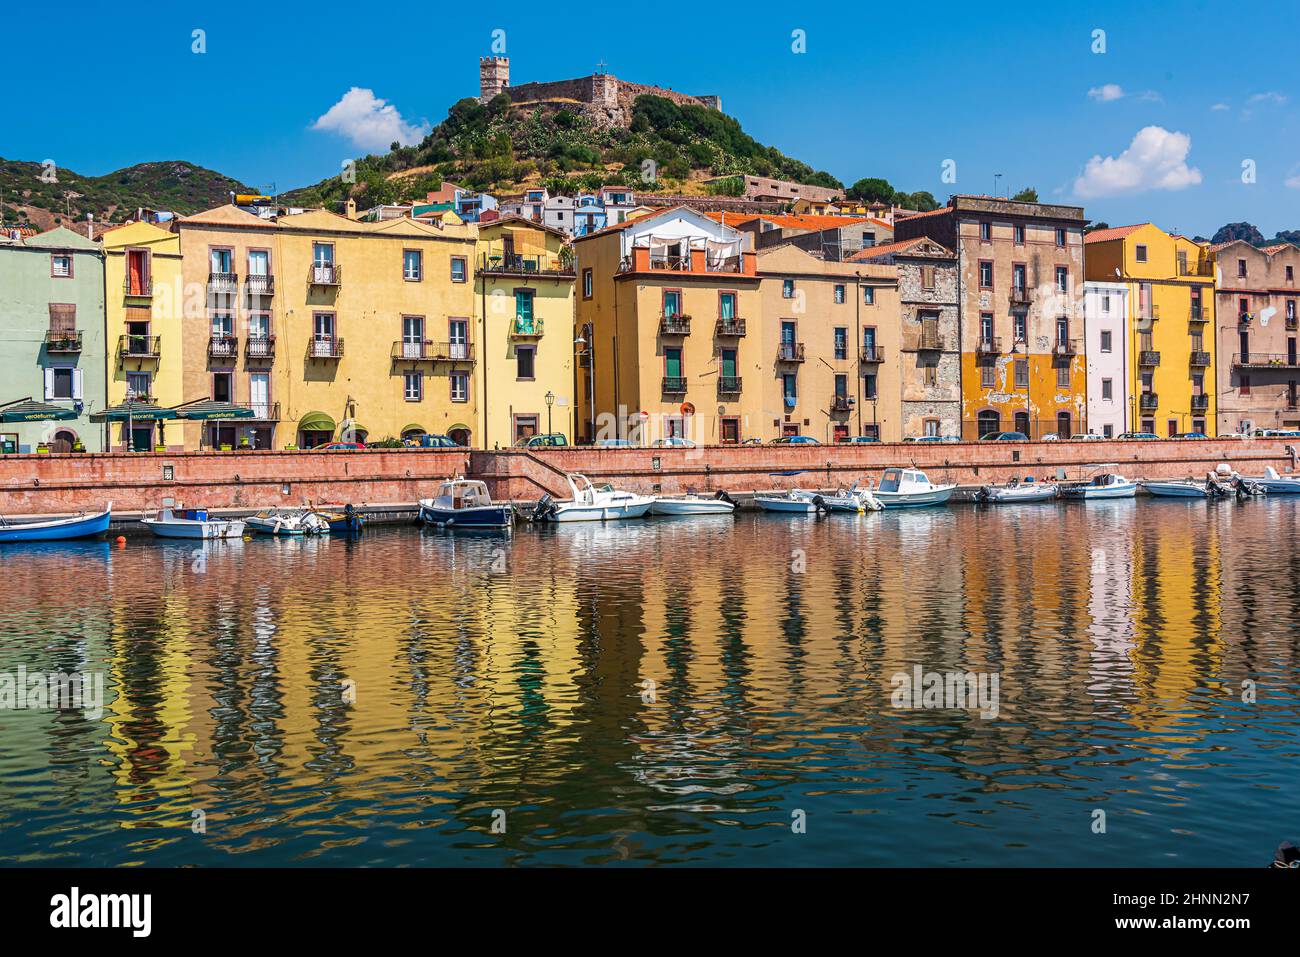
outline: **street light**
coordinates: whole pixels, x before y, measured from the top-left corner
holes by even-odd
[[[548,435],[552,433],[552,429],[551,410],[555,400],[555,396],[552,392],[548,390],[544,397],[548,412],[548,426],[547,433]]]

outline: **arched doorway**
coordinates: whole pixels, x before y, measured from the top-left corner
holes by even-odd
[[[977,414],[978,436],[981,439],[985,435],[1001,431],[1000,416],[998,412],[994,410],[984,410]]]
[[[471,432],[466,426],[455,426],[448,431],[448,437],[459,446],[468,447],[471,439]]]
[[[55,433],[49,445],[50,450],[57,453],[70,452],[77,441],[76,435],[72,430],[62,429]]]
[[[1027,411],[1015,412],[1014,419],[1014,431],[1022,433],[1029,437],[1030,427],[1030,417]]]
[[[1072,421],[1070,413],[1066,412],[1059,412],[1057,416],[1057,432],[1060,439],[1068,439],[1072,433]]]

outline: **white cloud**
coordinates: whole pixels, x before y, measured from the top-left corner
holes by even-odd
[[[1276,105],[1284,105],[1287,101],[1287,96],[1274,91],[1268,91],[1254,94],[1247,101],[1249,105],[1256,105],[1266,103]]]
[[[1088,161],[1082,174],[1074,182],[1074,193],[1081,198],[1089,199],[1150,190],[1178,190],[1202,182],[1200,170],[1186,164],[1191,142],[1187,134],[1170,131],[1155,125],[1144,128],[1137,133],[1129,146],[1118,156],[1095,155]]]
[[[1300,189],[1300,167],[1294,167],[1291,174],[1284,181],[1284,185],[1289,188],[1296,189]]]
[[[429,130],[427,123],[417,126],[407,123],[393,105],[382,99],[377,98],[372,90],[353,87],[323,115],[312,124],[312,129],[334,132],[347,137],[356,145],[367,150],[387,149],[394,140],[404,146],[419,142]]]
[[[1220,102],[1212,105],[1210,108],[1211,111],[1226,111],[1230,110],[1229,104],[1224,103]]]
[[[1123,98],[1125,94],[1121,86],[1117,84],[1111,83],[1089,89],[1088,96],[1099,102],[1109,102]]]

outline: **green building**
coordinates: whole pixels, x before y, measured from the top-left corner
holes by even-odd
[[[26,237],[12,231],[0,236],[0,405],[29,398],[73,409],[79,414],[75,420],[13,424],[0,422],[0,453],[35,452],[42,442],[52,451],[70,451],[79,440],[88,452],[102,449],[102,427],[90,423],[89,415],[105,408],[107,356],[105,339],[104,258],[99,244],[63,226],[38,235]]]

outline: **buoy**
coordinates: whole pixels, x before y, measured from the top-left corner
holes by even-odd
[[[124,548],[126,544],[126,540],[125,536],[120,535],[115,539],[116,545],[120,548]]]

